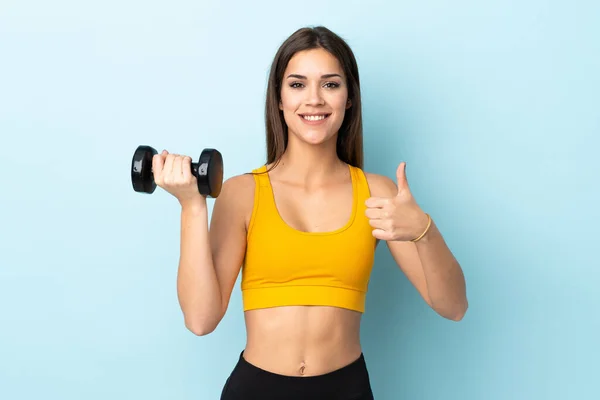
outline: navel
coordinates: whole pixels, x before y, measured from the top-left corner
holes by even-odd
[[[300,375],[304,375],[305,373],[306,366],[305,362],[302,362],[299,370],[300,374]]]

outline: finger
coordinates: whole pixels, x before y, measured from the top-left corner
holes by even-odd
[[[410,191],[406,175],[406,162],[402,162],[398,167],[396,172],[397,182],[398,192],[399,196],[402,192],[406,191]]]
[[[370,226],[376,229],[380,230],[389,231],[390,224],[387,220],[377,219],[370,219],[369,222]]]
[[[182,160],[182,174],[183,178],[186,182],[190,181],[192,176],[191,169],[191,164],[192,160],[191,157],[187,156]]]
[[[370,197],[365,201],[365,205],[370,208],[381,208],[392,203],[392,199],[388,198],[378,197]]]
[[[157,154],[153,156],[152,161],[152,170],[154,177],[155,182],[161,181],[159,180],[162,179],[162,173],[164,166],[164,158],[162,154]]]
[[[163,169],[163,180],[169,183],[171,183],[173,179],[173,166],[176,156],[175,154],[167,154]]]
[[[365,211],[365,216],[370,219],[382,219],[387,218],[388,214],[388,213],[383,210],[383,208],[367,208]]]
[[[182,168],[182,162],[184,157],[179,155],[174,159],[173,166],[173,174],[174,178],[177,182],[181,181],[183,177]]]
[[[374,229],[372,232],[372,234],[375,238],[386,241],[394,239],[392,233],[381,229]]]
[[[178,154],[175,154],[173,158],[172,174],[174,183],[175,182],[179,182],[181,178],[181,162],[182,156]]]

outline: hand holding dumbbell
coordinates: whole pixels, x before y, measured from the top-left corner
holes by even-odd
[[[131,177],[133,188],[136,192],[153,193],[158,185],[176,197],[181,201],[190,196],[190,187],[204,196],[215,198],[219,195],[221,189],[223,176],[223,162],[221,153],[214,149],[204,149],[200,155],[198,163],[191,162],[190,157],[173,154],[163,151],[160,155],[153,147],[141,145],[137,148],[132,159],[131,172]]]

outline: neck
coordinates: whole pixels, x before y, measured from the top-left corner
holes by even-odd
[[[296,139],[293,135],[290,135],[287,148],[275,170],[279,170],[279,174],[286,174],[290,171],[290,178],[304,182],[310,182],[319,183],[331,178],[334,173],[340,171],[345,171],[347,168],[346,164],[337,157],[336,144],[337,137],[333,137],[327,142],[317,145],[311,145]]]

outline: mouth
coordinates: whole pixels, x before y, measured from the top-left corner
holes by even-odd
[[[328,118],[331,114],[327,113],[320,113],[316,114],[299,114],[300,117],[304,120],[310,122],[317,122],[322,121]]]

